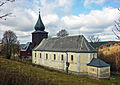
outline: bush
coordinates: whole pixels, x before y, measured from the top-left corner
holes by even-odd
[[[11,57],[10,53],[9,55],[8,53],[6,56],[7,59],[10,59]]]

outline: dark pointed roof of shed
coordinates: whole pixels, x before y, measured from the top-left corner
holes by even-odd
[[[35,28],[36,31],[40,30],[38,31],[44,31],[45,27],[41,19],[40,13],[39,11],[39,15],[38,20],[34,28]]]
[[[51,38],[43,39],[41,43],[35,48],[32,50],[45,51],[53,51],[60,52],[58,51],[62,52],[61,51],[65,52],[63,51],[74,52],[97,52],[97,50],[90,45],[88,41],[87,41],[83,35],[79,35],[77,36],[67,36],[59,38],[55,37],[57,38]]]
[[[111,66],[102,60],[97,58],[93,58],[89,64],[86,64],[89,66],[100,67],[104,67]]]
[[[31,42],[27,42],[21,50],[22,51],[32,51],[32,43]]]

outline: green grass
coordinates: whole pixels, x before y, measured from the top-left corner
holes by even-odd
[[[114,80],[98,80],[92,79],[85,77],[72,75],[68,75],[62,72],[50,70],[48,70],[39,66],[35,66],[29,63],[30,64],[27,64],[11,60],[0,58],[0,84],[3,85],[120,85],[120,77],[118,76],[112,76],[116,79]]]

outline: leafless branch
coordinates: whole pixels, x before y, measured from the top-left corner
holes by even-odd
[[[120,32],[120,19],[119,19],[115,21],[115,25],[114,25],[116,29],[117,30],[115,31],[115,29],[112,29],[112,31],[115,35],[117,38],[118,39],[120,39],[120,37],[116,32],[117,31]],[[120,8],[118,8],[119,13],[120,12]]]
[[[13,13],[6,13],[8,14],[3,14],[5,15],[0,16],[0,20],[1,19],[12,14]]]
[[[120,11],[120,8],[117,9]]]
[[[8,2],[14,2],[16,0],[6,0],[4,1],[0,1],[0,7],[1,7]],[[0,18],[1,19],[12,14],[13,13],[8,13],[1,15]],[[0,9],[0,11],[1,11],[1,10]]]
[[[7,3],[9,1],[10,2],[14,2],[16,0],[7,0],[3,2],[0,1],[0,7]]]
[[[4,5],[7,1],[6,2],[2,2],[0,3],[0,7]]]
[[[117,33],[116,35],[116,32],[112,29],[112,31],[116,36],[118,40],[119,38],[120,40],[120,35],[119,37]]]

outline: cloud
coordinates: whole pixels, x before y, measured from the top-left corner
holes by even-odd
[[[34,7],[36,6],[37,8],[37,6],[40,7],[43,14],[56,14],[56,13],[60,15],[60,14],[63,15],[68,15],[72,13],[72,10],[71,10],[74,3],[73,0],[68,0],[70,1],[66,0],[37,0],[33,1]]]
[[[46,25],[54,23],[59,20],[59,17],[55,14],[49,14],[43,17],[44,22]]]
[[[85,0],[84,3],[85,8],[86,7],[90,7],[91,4],[95,4],[99,5],[104,3],[106,0]]]
[[[70,30],[76,30],[76,34],[81,33],[88,36],[92,34],[100,34],[100,36],[103,36],[103,34],[105,35],[106,33],[106,36],[109,36],[110,32],[112,36],[112,29],[114,26],[113,27],[114,23],[114,19],[115,20],[117,19],[119,14],[117,9],[115,9],[110,7],[108,8],[103,8],[103,10],[93,10],[88,14],[79,14],[79,16],[74,16],[76,15],[62,17],[61,21],[62,19],[62,21],[69,29]],[[75,32],[73,31],[73,32],[71,31],[71,34],[75,34]],[[109,34],[106,32],[109,31]]]
[[[61,3],[61,0],[36,0],[29,2],[29,0],[17,0],[13,3],[8,3],[4,5],[1,9],[4,9],[1,14],[3,13],[3,14],[7,12],[7,13],[11,12],[14,13],[10,16],[5,18],[7,19],[5,20],[0,20],[0,26],[1,30],[0,28],[1,35],[0,35],[2,39],[2,34],[7,30],[13,30],[16,34],[21,42],[24,43],[28,41],[32,41],[31,40],[31,34],[34,30],[34,25],[36,24],[38,17],[38,11],[40,7],[41,9],[41,17],[43,21],[44,25],[45,23],[46,29],[47,31],[53,33],[58,30],[58,26],[60,25],[59,23],[60,19],[59,21],[59,16],[57,16],[61,13],[62,14],[67,13],[65,14],[69,14],[71,10],[70,10],[72,6],[72,0],[70,0],[68,3],[67,0],[63,0]],[[24,37],[25,39],[22,38]],[[52,33],[51,35],[53,35]],[[28,38],[26,38],[27,36]],[[27,39],[29,38],[29,40]]]
[[[32,0],[32,2],[28,2],[28,0],[18,0],[18,1],[13,4],[15,5],[8,5],[8,7],[12,9],[9,10],[7,9],[9,13],[11,11],[13,14],[11,16],[7,17],[7,20],[0,20],[0,35],[2,39],[2,34],[7,30],[13,30],[16,34],[21,43],[25,43],[31,41],[32,39],[31,33],[34,31],[34,25],[36,24],[38,17],[38,11],[40,7],[41,9],[41,17],[44,24],[46,28],[46,31],[48,31],[50,36],[56,36],[56,34],[59,30],[64,29],[66,29],[70,35],[73,35],[82,34],[86,36],[88,36],[92,34],[98,35],[100,36],[102,40],[108,40],[113,39],[114,35],[111,30],[114,26],[114,19],[115,21],[118,17],[118,10],[110,7],[106,8],[104,8],[101,10],[91,10],[90,13],[86,14],[73,15],[72,12],[72,7],[74,3],[74,1],[73,0],[69,0],[69,3],[68,0]],[[90,0],[91,2],[90,1],[91,5],[93,3],[92,1],[94,0]],[[96,3],[96,4],[98,3],[97,0],[94,4]],[[102,2],[98,2],[101,3],[103,2],[100,0]]]

